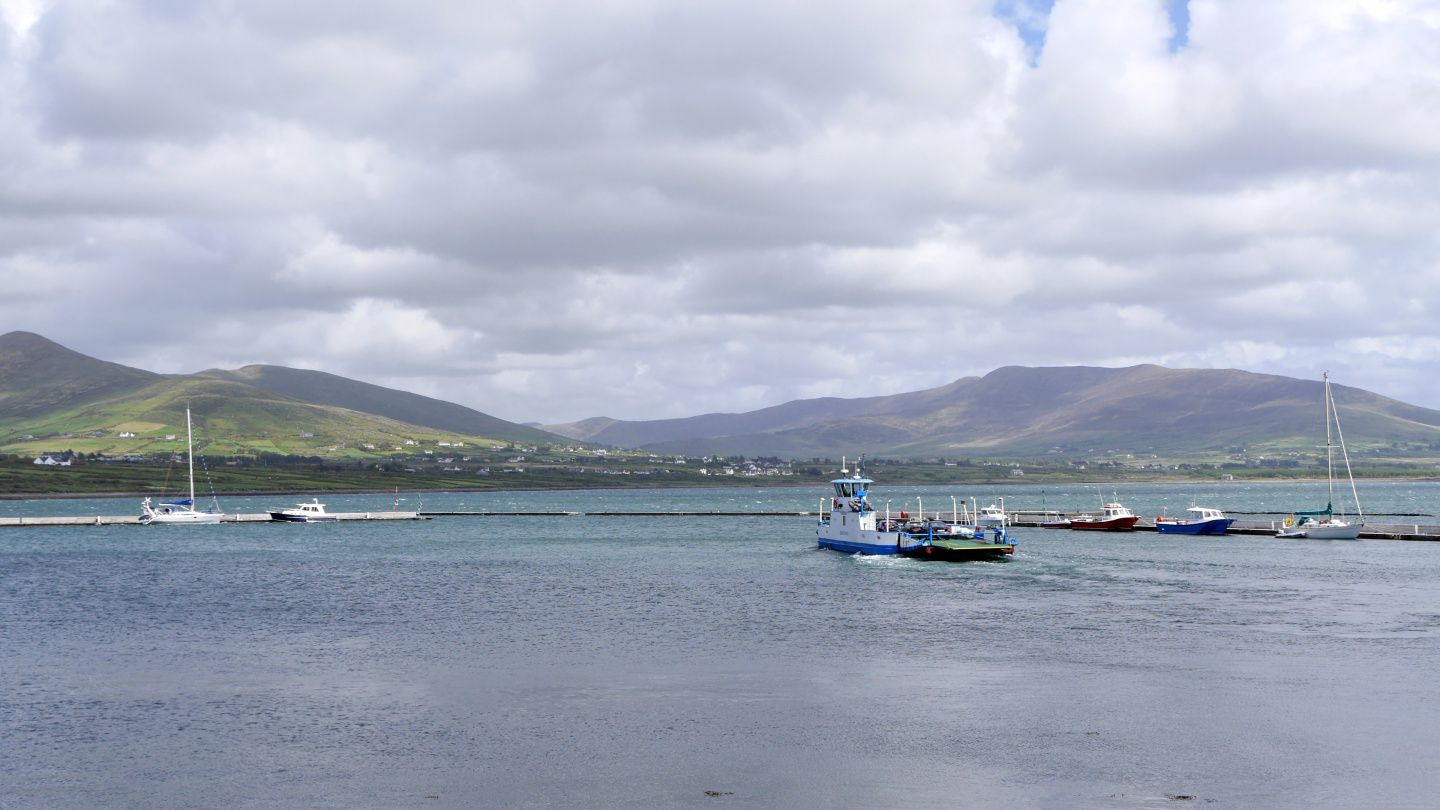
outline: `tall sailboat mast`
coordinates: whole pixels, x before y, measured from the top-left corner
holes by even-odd
[[[1333,494],[1333,444],[1331,428],[1331,409],[1332,405],[1330,385],[1328,378],[1328,370],[1323,374],[1324,384],[1325,410],[1325,420],[1327,436],[1327,456],[1328,508],[1333,510],[1334,499]]]
[[[186,413],[187,417],[187,451],[189,487],[190,507],[193,511],[195,507],[195,500],[193,466],[193,436],[191,424],[191,415],[189,406],[187,405]]]
[[[1340,424],[1338,413],[1338,406],[1335,402],[1332,394],[1327,397],[1329,402],[1330,416],[1333,416],[1336,434],[1338,438],[1349,481],[1352,489],[1352,494],[1356,507],[1358,516],[1363,524],[1364,517],[1363,508],[1360,503],[1348,454],[1343,435],[1343,429]],[[1328,376],[1327,378],[1327,394],[1328,392]]]

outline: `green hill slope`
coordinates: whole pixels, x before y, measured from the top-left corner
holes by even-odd
[[[329,405],[386,417],[401,422],[459,435],[478,436],[525,442],[547,442],[564,441],[561,437],[545,431],[509,422],[456,404],[353,380],[324,372],[266,365],[250,365],[237,370],[209,370],[195,375],[245,383],[278,394],[313,403]]]
[[[162,375],[88,357],[33,333],[16,331],[0,336],[0,419],[34,416],[137,389],[163,379]]]
[[[461,406],[319,372],[256,365],[235,371],[214,370],[194,375],[162,375],[90,358],[32,333],[14,332],[0,337],[0,451],[25,453],[69,449],[81,452],[126,455],[172,451],[184,448],[184,408],[190,403],[199,442],[213,454],[260,452],[333,456],[370,456],[419,451],[416,444],[448,441],[451,446],[480,447],[512,442],[542,443],[565,440],[552,434],[501,420]]]
[[[346,409],[308,403],[238,382],[194,377],[168,378],[136,390],[69,409],[57,411],[0,429],[0,445],[10,452],[69,449],[81,452],[120,455],[183,451],[185,444],[185,407],[190,406],[198,447],[215,456],[270,452],[296,455],[353,456],[387,455],[398,450],[420,451],[408,441],[434,445],[438,440],[465,441],[467,447],[480,448],[500,441],[434,430]],[[37,437],[24,441],[21,432]]]

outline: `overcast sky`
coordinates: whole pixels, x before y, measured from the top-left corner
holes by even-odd
[[[264,363],[314,368],[452,400],[516,421],[662,417],[752,409],[799,397],[876,395],[925,388],[1008,364],[1222,366],[1336,380],[1440,408],[1440,3],[1399,0],[832,0],[411,2],[234,0],[0,1],[0,330],[29,329],[90,355],[167,373]]]

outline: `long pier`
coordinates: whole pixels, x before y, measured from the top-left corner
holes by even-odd
[[[1384,539],[1426,541],[1440,541],[1440,526],[1419,524],[1377,523],[1366,522],[1360,535],[1361,539]],[[1274,535],[1283,529],[1282,519],[1276,520],[1236,520],[1226,532],[1231,535]],[[1154,519],[1143,518],[1134,525],[1134,531],[1157,531]],[[1009,525],[1013,527],[1040,528],[1043,524],[1038,520],[1012,520]]]
[[[142,525],[140,515],[125,515],[121,516],[55,516],[33,517],[0,517],[0,527],[39,526]],[[329,513],[338,521],[429,520],[428,516],[415,512],[353,512]],[[222,514],[221,523],[284,523],[272,519],[268,513]]]
[[[823,513],[812,511],[439,511],[413,512],[377,511],[331,513],[339,521],[362,521],[427,520],[438,517],[763,517],[820,517]],[[117,516],[0,517],[0,527],[141,525],[139,515]],[[1440,526],[1415,523],[1367,523],[1359,536],[1363,539],[1386,539],[1416,541],[1440,541]],[[1226,533],[1234,535],[1273,535],[1283,528],[1282,520],[1252,520],[1235,520]],[[1010,520],[1009,525],[1018,528],[1040,528],[1047,519],[1059,519],[1071,516],[1051,512],[1047,518],[1033,518],[1025,513]],[[222,523],[276,523],[268,513],[224,514]],[[1154,518],[1141,518],[1134,527],[1134,531],[1156,531]],[[942,520],[951,517],[950,512],[925,510],[924,516]]]

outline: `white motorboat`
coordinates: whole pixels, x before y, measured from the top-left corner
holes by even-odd
[[[1364,526],[1363,511],[1361,507],[1341,429],[1327,371],[1324,375],[1324,398],[1326,433],[1328,501],[1325,510],[1296,511],[1285,522],[1285,527],[1277,533],[1277,537],[1316,539],[1357,539]],[[1334,476],[1333,451],[1337,446],[1341,451],[1356,507],[1357,517],[1354,523],[1345,520],[1343,512],[1338,518],[1334,511]],[[1339,445],[1334,444],[1333,438],[1339,438]],[[1332,439],[1332,421],[1334,430]]]
[[[1003,498],[1001,498],[998,505],[993,504],[978,511],[975,522],[976,526],[986,528],[999,528],[1008,525],[1008,518],[1004,510]]]
[[[314,522],[333,522],[337,520],[336,516],[325,512],[325,504],[319,503],[317,497],[310,503],[299,503],[292,509],[268,511],[272,521],[309,523]]]
[[[201,513],[194,508],[195,500],[193,466],[193,435],[191,425],[191,411],[186,407],[189,496],[187,500],[160,503],[153,507],[151,503],[152,499],[147,497],[142,503],[141,523],[145,525],[156,524],[216,524],[221,522],[224,513],[208,510]]]

